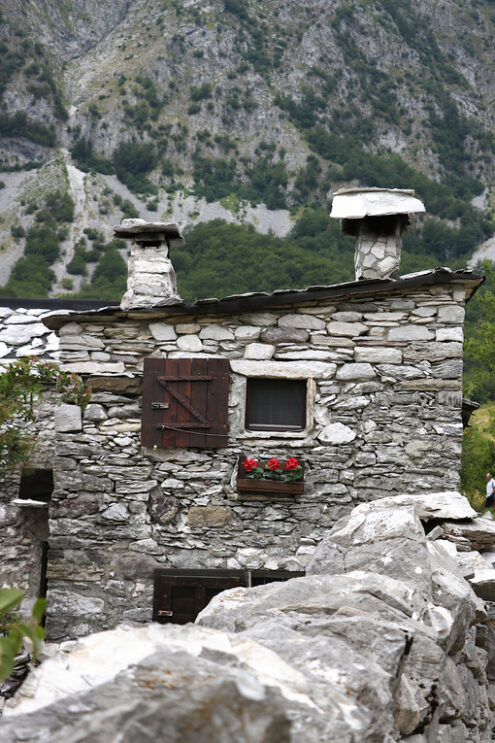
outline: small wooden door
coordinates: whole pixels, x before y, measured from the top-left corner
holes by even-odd
[[[231,588],[248,585],[246,571],[211,570],[188,570],[156,569],[154,573],[154,588],[153,621],[164,623],[184,624],[194,621],[197,616],[216,594]]]

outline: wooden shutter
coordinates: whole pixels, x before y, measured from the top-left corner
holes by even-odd
[[[144,362],[144,373],[142,407],[142,423],[141,442],[143,446],[216,448],[228,446],[228,434],[229,360],[224,358],[199,358],[163,359],[147,358]]]
[[[193,622],[201,611],[215,595],[230,588],[247,585],[246,571],[208,570],[186,570],[156,569],[154,575],[153,622],[182,624]]]

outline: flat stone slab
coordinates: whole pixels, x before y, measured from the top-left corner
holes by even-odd
[[[477,513],[471,506],[467,498],[456,491],[446,491],[430,493],[408,494],[388,497],[359,505],[356,510],[365,511],[378,508],[388,509],[392,507],[413,506],[417,517],[423,520],[440,519],[447,519],[451,521],[470,519],[476,519]],[[495,538],[495,524],[493,528]]]
[[[420,213],[425,211],[424,204],[416,198],[414,190],[373,188],[364,189],[341,189],[333,195],[332,210],[330,216],[337,219],[361,219],[367,216]]]
[[[469,578],[468,580],[476,594],[482,599],[490,601],[495,601],[495,569],[491,568],[483,568],[475,571],[474,576]]]
[[[453,520],[446,521],[442,524],[443,534],[442,538],[455,543],[460,551],[467,551],[488,549],[495,544],[495,522],[482,518],[477,518],[472,520],[464,522],[452,521]]]

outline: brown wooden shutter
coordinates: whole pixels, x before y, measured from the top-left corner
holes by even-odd
[[[146,358],[144,362],[144,378],[143,385],[141,442],[143,446],[217,448],[226,447],[228,442],[229,360],[224,358],[200,358],[164,359]]]
[[[215,595],[230,588],[247,585],[247,575],[245,571],[211,570],[186,570],[156,569],[154,575],[153,622],[182,624],[193,622],[201,611]]]

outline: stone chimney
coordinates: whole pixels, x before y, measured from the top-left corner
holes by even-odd
[[[182,299],[177,292],[176,276],[172,263],[168,256],[170,245],[183,246],[185,241],[174,223],[150,223],[140,219],[125,219],[120,226],[114,227],[114,237],[132,240],[131,254],[128,263],[128,273],[127,290],[122,298],[120,307],[124,310],[135,308],[149,307],[181,303]]]
[[[330,216],[341,220],[341,233],[355,236],[355,280],[397,278],[400,262],[402,243],[401,234],[412,225],[412,214],[425,212],[424,204],[416,198],[414,190],[372,188],[340,189],[333,196],[332,210]]]

